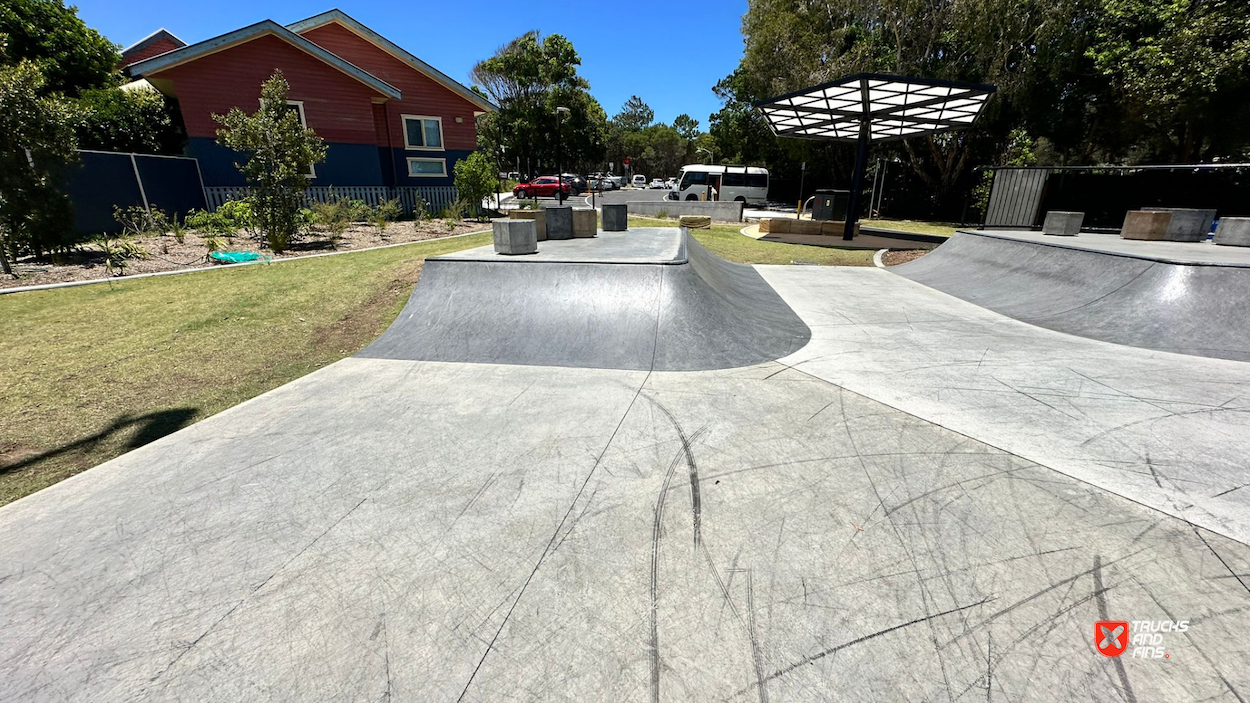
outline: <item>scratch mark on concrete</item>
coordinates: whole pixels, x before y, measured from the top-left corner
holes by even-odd
[[[1092,572],[1094,582],[1096,598],[1100,619],[1105,620],[1109,619],[1104,592],[1102,576],[1102,555],[1095,555]],[[1116,657],[1112,659],[1121,685],[1121,692],[1128,703],[1138,703],[1130,684],[1125,667],[1120,658]]]

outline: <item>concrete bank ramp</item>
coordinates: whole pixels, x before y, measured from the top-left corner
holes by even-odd
[[[535,365],[632,370],[688,371],[733,368],[777,359],[803,347],[810,338],[810,330],[753,268],[728,262],[710,253],[683,230],[601,234],[598,239],[540,243],[540,258],[499,257],[489,253],[429,259],[412,296],[394,324],[359,356],[370,358]],[[610,255],[595,259],[596,251]],[[656,242],[673,244],[668,250]]]
[[[1010,317],[1053,330],[1114,343],[1185,354],[1246,361],[1250,359],[1250,267],[1187,264],[1028,242],[978,234],[957,233],[941,246],[917,260],[891,269],[895,273]]]

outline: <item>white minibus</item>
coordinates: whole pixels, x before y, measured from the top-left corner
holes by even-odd
[[[768,172],[766,168],[731,165],[717,165],[694,164],[684,166],[675,188],[668,195],[668,200],[700,200],[709,198],[709,185],[714,199],[724,201],[740,201],[751,204],[763,205],[767,203],[768,183]]]

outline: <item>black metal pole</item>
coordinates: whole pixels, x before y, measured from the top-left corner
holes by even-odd
[[[556,115],[557,119],[557,177],[557,201],[558,205],[563,205],[563,186],[564,186],[562,173],[561,132],[561,126],[560,111],[557,109]]]
[[[849,203],[846,217],[843,238],[844,242],[853,240],[855,232],[855,225],[859,218],[860,203],[863,181],[866,169],[866,165],[870,135],[868,121],[861,123],[857,149],[857,154]]]

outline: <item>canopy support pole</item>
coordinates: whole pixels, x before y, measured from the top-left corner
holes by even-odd
[[[860,123],[860,131],[857,144],[857,153],[849,202],[845,222],[843,241],[852,241],[854,237],[856,224],[859,218],[860,204],[866,167],[870,137],[870,129],[869,124],[866,120]]]

